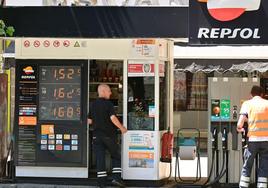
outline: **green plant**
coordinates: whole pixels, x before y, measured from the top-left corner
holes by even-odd
[[[2,20],[0,20],[0,36],[3,36],[8,37],[6,36],[12,37],[15,31],[14,27],[12,26],[6,26],[5,22]]]

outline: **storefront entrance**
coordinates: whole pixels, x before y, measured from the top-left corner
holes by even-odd
[[[88,73],[88,99],[89,103],[97,99],[98,95],[97,89],[100,84],[107,84],[111,89],[112,94],[110,99],[114,106],[116,114],[122,124],[123,122],[123,61],[117,60],[89,60]],[[88,162],[89,172],[89,177],[96,177],[96,161],[95,154],[92,147],[92,133],[93,129],[89,126],[88,142],[89,150]],[[109,153],[106,153],[106,167],[109,173],[111,169],[110,167],[111,165],[110,157]],[[122,144],[121,143],[121,134],[118,129],[118,143]]]

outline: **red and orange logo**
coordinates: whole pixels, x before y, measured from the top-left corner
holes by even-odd
[[[198,2],[205,3],[207,3],[207,8],[210,15],[215,19],[221,21],[230,21],[235,19],[241,16],[244,12],[249,11],[254,11],[258,10],[260,6],[261,0],[198,0]]]
[[[30,75],[30,74],[34,73],[34,71],[32,67],[33,66],[28,66],[24,68],[23,71],[24,71],[26,75]]]

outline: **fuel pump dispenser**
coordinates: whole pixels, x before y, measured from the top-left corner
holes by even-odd
[[[250,99],[250,90],[253,85],[259,85],[259,78],[246,78],[214,77],[208,79],[208,117],[209,121],[208,126],[209,133],[208,138],[208,175],[208,179],[205,183],[207,188],[210,184],[219,183],[237,184],[239,181],[240,173],[243,163],[243,155],[244,143],[242,147],[242,135],[237,133],[236,126],[239,115],[240,108],[243,102],[244,101]],[[243,137],[244,141],[245,137]]]

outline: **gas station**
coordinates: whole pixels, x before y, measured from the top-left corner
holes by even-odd
[[[160,162],[160,144],[161,136],[171,123],[172,115],[172,88],[169,84],[173,74],[172,70],[173,60],[172,55],[173,41],[158,39],[70,39],[48,38],[24,38],[16,40],[16,100],[16,111],[15,146],[15,167],[16,177],[36,177],[87,178],[93,175],[89,172],[94,172],[94,163],[91,142],[92,138],[89,125],[87,125],[87,119],[88,103],[97,98],[97,85],[104,83],[110,85],[113,94],[111,98],[114,104],[117,114],[129,131],[121,140],[122,148],[123,179],[158,180],[168,177],[169,165]],[[142,110],[137,110],[136,103],[141,106]]]
[[[40,181],[51,179],[56,182],[86,182],[95,185],[96,177],[96,160],[92,145],[92,129],[87,123],[88,104],[97,98],[97,88],[99,84],[108,84],[112,92],[111,100],[114,105],[116,114],[128,131],[123,137],[118,132],[118,141],[121,145],[122,155],[122,177],[129,186],[135,185],[162,186],[169,179],[175,183],[171,187],[237,187],[240,179],[246,136],[236,132],[236,127],[242,103],[250,98],[250,91],[253,85],[261,85],[268,95],[268,68],[266,46],[268,39],[265,35],[268,25],[257,22],[252,25],[246,21],[264,16],[268,4],[262,1],[260,14],[248,12],[237,20],[229,22],[220,22],[211,18],[206,12],[206,5],[197,1],[190,3],[189,7],[162,8],[160,7],[140,8],[139,13],[150,16],[159,16],[160,27],[151,33],[150,19],[139,20],[141,22],[119,22],[117,31],[113,25],[91,28],[83,21],[77,22],[78,17],[87,14],[93,16],[96,9],[107,15],[114,13],[122,15],[124,11],[129,11],[129,15],[138,10],[134,8],[114,7],[107,13],[108,8],[89,8],[87,13],[78,7],[72,7],[72,14],[65,7],[38,8],[40,19],[52,27],[58,24],[58,18],[49,23],[44,20],[49,10],[54,11],[58,8],[68,16],[76,14],[77,18],[71,21],[75,26],[73,30],[69,30],[69,22],[61,23],[62,28],[50,27],[45,35],[41,29],[30,33],[28,28],[19,27],[19,34],[15,38],[14,64],[11,66],[15,75],[13,83],[15,89],[14,96],[13,153],[11,166],[8,171],[15,182]],[[256,187],[258,160],[256,158],[251,177],[251,185]],[[7,16],[9,11],[4,9],[4,17],[15,23],[13,17],[21,16],[22,10]],[[217,31],[238,33],[237,26],[241,27],[239,35],[225,36]],[[180,19],[180,31],[173,29],[176,19]],[[193,175],[184,177],[183,171],[191,171]],[[162,18],[170,18],[170,25],[166,25]],[[110,169],[109,153],[107,155],[106,167]],[[189,15],[189,19],[187,25],[181,20]],[[164,16],[155,15],[155,11],[163,11]],[[188,168],[184,166],[185,161],[192,163]],[[93,21],[97,26],[104,20]],[[125,30],[121,27],[123,23],[127,25]],[[33,19],[33,23],[42,26]],[[27,8],[28,14],[33,10]],[[144,26],[145,30],[137,30]],[[185,30],[189,25],[189,33]],[[195,19],[198,12],[199,19]],[[206,170],[205,175],[200,172]],[[89,21],[92,25],[92,16]],[[200,160],[205,156],[206,160]]]

